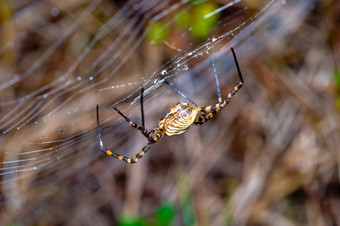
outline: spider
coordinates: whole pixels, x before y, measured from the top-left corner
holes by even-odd
[[[210,57],[210,61],[213,69],[217,87],[218,98],[218,102],[217,104],[204,107],[200,107],[182,93],[174,86],[165,81],[164,82],[186,99],[190,103],[183,102],[179,102],[171,108],[170,112],[163,118],[158,121],[158,128],[150,129],[146,129],[144,125],[143,96],[144,89],[141,90],[141,108],[142,126],[132,121],[127,117],[114,105],[111,107],[120,115],[134,128],[138,130],[147,138],[148,142],[133,158],[129,158],[126,156],[118,154],[106,148],[105,147],[102,138],[99,122],[99,104],[96,108],[97,120],[97,127],[99,140],[100,150],[106,154],[130,164],[135,163],[149,150],[152,144],[157,142],[162,136],[176,136],[185,133],[193,124],[200,125],[214,117],[217,112],[218,112],[229,103],[231,99],[238,91],[242,87],[244,83],[237,59],[233,48],[231,48],[236,67],[238,72],[239,80],[234,88],[229,93],[225,99],[223,100],[221,96],[219,83],[217,73],[212,59]]]

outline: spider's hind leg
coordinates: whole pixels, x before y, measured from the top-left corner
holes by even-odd
[[[240,68],[237,59],[236,55],[233,48],[231,48],[231,49],[235,63],[239,77],[239,80],[236,86],[230,91],[225,100],[222,100],[221,96],[219,83],[217,73],[212,59],[210,59],[214,72],[217,87],[218,97],[218,103],[214,105],[209,106],[200,108],[199,111],[200,114],[195,118],[194,124],[198,124],[200,125],[212,118],[216,115],[216,113],[226,106],[230,101],[233,96],[237,93],[242,86],[243,86],[244,82]]]
[[[220,90],[220,86],[219,82],[218,77],[214,63],[212,58],[210,58],[210,60],[214,73],[216,83],[218,96],[218,102],[221,103],[222,103],[222,99]]]
[[[238,81],[236,86],[230,91],[226,98],[223,102],[223,105],[227,105],[230,101],[233,96],[240,90],[244,83],[244,82],[240,68],[238,62],[236,55],[233,48],[231,48],[231,49],[233,56],[234,60],[237,70],[239,78],[239,81]]]
[[[195,106],[198,107],[198,105],[183,93],[176,87],[168,82],[169,81],[164,80],[165,85],[166,84],[176,92],[186,99],[186,100]]]
[[[222,99],[221,95],[220,86],[216,69],[212,58],[210,58],[210,62],[213,69],[216,85],[217,89],[218,99],[218,103],[214,105],[203,107],[199,108],[199,113],[201,113],[197,116],[196,117],[194,123],[196,125],[200,125],[212,118],[213,118],[218,111],[224,107],[223,99]]]

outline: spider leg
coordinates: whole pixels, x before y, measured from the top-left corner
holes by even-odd
[[[152,141],[154,140],[151,134],[151,131],[146,129],[145,127],[138,124],[132,121],[127,117],[117,108],[113,105],[112,104],[112,108],[119,114],[134,128],[141,131],[141,132],[150,142],[154,142]],[[145,120],[142,120],[142,124],[143,122]]]
[[[223,102],[223,107],[229,103],[231,99],[239,90],[242,86],[243,86],[244,82],[240,68],[238,62],[236,55],[233,48],[231,48],[231,49],[235,63],[238,72],[239,78],[239,80],[233,90],[231,90],[229,94],[228,94],[226,98]]]
[[[106,154],[110,156],[118,159],[123,161],[128,164],[137,163],[138,160],[150,149],[152,142],[148,142],[133,158],[129,158],[126,156],[115,153],[107,149],[103,146],[101,146],[101,151],[102,151]]]
[[[218,77],[214,63],[212,58],[210,58],[210,60],[214,73],[216,84],[217,86],[218,100],[219,103],[222,103],[222,99],[220,89],[220,85],[218,79]]]
[[[183,93],[176,87],[168,82],[168,81],[165,80],[164,83],[166,84],[175,91],[183,97],[189,102],[197,107],[198,107],[198,105]]]
[[[239,77],[240,81],[242,84],[244,83],[242,75],[238,62],[236,55],[233,48],[231,48],[231,49],[233,56],[235,62]]]
[[[145,128],[144,112],[143,102],[143,98],[144,88],[143,86],[141,89],[140,99],[141,107],[141,113],[142,123],[142,127]]]
[[[105,147],[103,143],[100,126],[99,121],[99,106],[98,104],[96,108],[97,118],[97,127],[99,140],[100,150],[106,154],[110,156],[118,159],[130,164],[135,163],[150,149],[151,145],[154,142],[148,142],[133,158],[129,158],[123,155],[113,152]]]
[[[212,118],[216,115],[216,113],[220,111],[225,105],[222,104],[224,103],[218,103],[218,104],[205,107],[200,108],[199,111],[200,114],[197,115],[194,121],[195,126],[196,125],[200,125],[204,123]]]
[[[222,101],[222,99],[220,96],[219,85],[216,70],[215,68],[212,59],[211,61],[214,71],[217,87],[219,98],[219,103],[205,107],[199,108],[199,112],[198,116],[196,116],[194,123],[195,125],[199,124],[200,125],[214,117],[216,113],[228,104],[233,96],[237,93],[242,86],[243,86],[244,82],[240,68],[233,48],[231,48],[231,49],[239,76],[239,81],[238,81],[236,86],[230,91],[225,100]]]

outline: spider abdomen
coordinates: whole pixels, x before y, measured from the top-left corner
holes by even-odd
[[[173,136],[182,134],[188,130],[193,123],[198,112],[198,111],[197,107],[191,104],[182,102],[178,102],[171,110],[170,113],[167,114],[164,119],[160,121],[160,127],[164,127],[164,133],[168,136]]]

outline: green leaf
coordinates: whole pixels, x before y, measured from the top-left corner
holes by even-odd
[[[150,24],[149,25],[147,29],[147,38],[151,41],[153,41],[157,43],[161,43],[164,40],[168,38],[170,32],[169,31],[169,30],[162,21],[158,21]]]
[[[118,226],[145,226],[149,225],[143,218],[134,216],[120,216],[118,220]]]
[[[192,19],[190,13],[188,11],[182,10],[180,11],[178,11],[175,16],[175,20],[176,24],[180,26],[180,27],[187,28],[191,27],[192,23],[191,22]]]
[[[219,13],[217,13],[208,17],[205,16],[217,9],[218,7],[217,5],[213,3],[207,2],[208,3],[203,3],[198,5],[194,7],[194,12],[193,10],[194,15],[192,29],[192,34],[194,38],[194,39],[199,40],[205,39],[208,35],[216,26],[219,17]]]
[[[335,69],[333,73],[333,78],[335,82],[337,89],[340,90],[340,69],[336,68]]]
[[[169,226],[173,222],[176,212],[174,205],[173,205],[169,203],[164,203],[160,205],[156,211],[156,225],[159,226]]]

